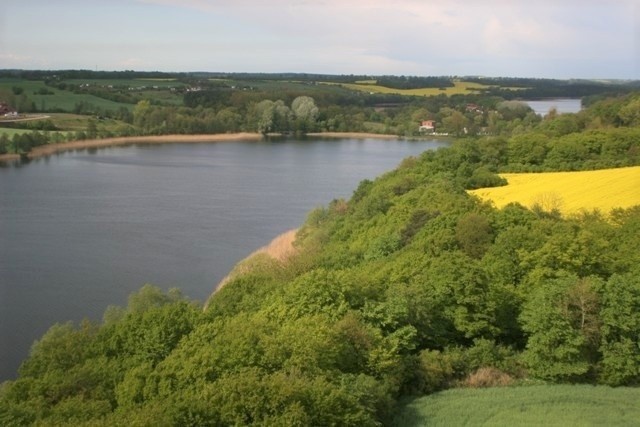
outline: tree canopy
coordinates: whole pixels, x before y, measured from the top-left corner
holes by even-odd
[[[146,286],[131,297],[126,308],[109,307],[102,322],[55,325],[34,345],[16,380],[4,383],[0,389],[0,425],[50,424],[61,425],[165,424],[170,425],[379,425],[390,421],[398,398],[410,394],[423,394],[463,384],[480,368],[492,368],[505,378],[616,385],[640,384],[640,251],[640,206],[608,213],[588,212],[568,217],[543,208],[532,210],[513,203],[500,210],[469,195],[465,190],[486,182],[500,186],[496,171],[582,169],[639,164],[639,128],[623,125],[565,134],[547,123],[558,119],[550,117],[529,132],[509,137],[465,138],[446,148],[403,161],[398,168],[372,181],[362,181],[349,200],[336,200],[311,212],[296,236],[297,254],[285,262],[264,263],[234,278],[211,297],[206,311],[176,292]],[[311,100],[296,98],[290,107],[282,101],[259,101],[251,112],[275,130],[282,120],[307,120],[318,114]],[[583,116],[607,121],[595,108]],[[630,106],[636,99],[629,96],[617,102]],[[133,115],[144,114],[145,105],[138,106]]]

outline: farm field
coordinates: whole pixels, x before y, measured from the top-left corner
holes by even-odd
[[[394,424],[400,426],[447,426],[456,425],[493,426],[517,426],[534,425],[557,426],[636,425],[640,417],[640,388],[612,388],[604,386],[576,385],[536,385],[534,386],[502,387],[479,389],[453,389],[416,399],[408,403],[395,418]]]
[[[0,90],[10,91],[14,87],[19,87],[23,89],[25,94],[35,105],[41,111],[73,111],[79,103],[83,103],[97,107],[106,110],[117,110],[122,107],[132,110],[134,105],[115,102],[89,94],[76,94],[72,92],[58,89],[45,85],[43,81],[36,81],[16,79],[0,79]],[[41,89],[47,89],[51,94],[44,95],[37,92]]]
[[[467,94],[478,93],[485,89],[492,87],[490,86],[472,82],[458,81],[454,81],[454,87],[438,88],[401,89],[398,89],[377,85],[374,80],[369,81],[360,81],[356,83],[327,83],[341,86],[348,89],[372,93],[393,94],[398,94],[410,96],[436,96],[440,94],[444,94],[448,96],[458,94]]]
[[[545,210],[559,209],[563,214],[571,214],[585,210],[589,211],[596,209],[607,215],[614,208],[625,208],[640,204],[640,167],[574,172],[525,173],[509,174],[501,174],[508,182],[507,186],[491,188],[485,188],[469,191],[484,200],[491,200],[496,207],[500,208],[511,202],[516,202],[528,207],[538,205]]]
[[[64,135],[70,132],[81,131],[86,131],[89,125],[90,121],[95,120],[98,131],[116,132],[127,126],[124,122],[112,119],[103,119],[97,120],[92,116],[67,113],[48,113],[41,119],[51,122],[57,130],[55,131],[40,131],[41,132],[49,133],[58,132]],[[30,133],[38,130],[35,126],[38,120],[32,120],[23,122],[0,122],[0,135],[7,135],[9,138],[16,134]]]

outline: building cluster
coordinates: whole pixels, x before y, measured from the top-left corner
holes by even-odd
[[[424,133],[435,134],[436,132],[436,120],[423,120],[420,122],[419,131],[420,133]],[[470,103],[465,106],[465,112],[475,114],[484,114],[484,109],[480,106],[476,104]],[[467,129],[465,127],[464,131],[465,135],[467,133]]]
[[[15,117],[18,115],[17,112],[6,103],[2,102],[0,102],[0,117]]]

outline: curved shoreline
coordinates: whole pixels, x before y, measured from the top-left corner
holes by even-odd
[[[35,147],[25,156],[29,159],[34,159],[67,151],[137,144],[197,143],[201,143],[233,141],[258,141],[264,138],[262,134],[246,132],[242,133],[218,134],[206,134],[186,135],[182,134],[166,135],[118,137],[88,140],[82,140],[44,145]],[[312,137],[345,138],[352,138],[365,139],[369,138],[384,139],[399,139],[399,136],[382,134],[364,133],[332,132],[324,133],[310,133],[305,135]],[[17,154],[0,154],[0,163],[20,160],[21,156]]]
[[[263,135],[255,133],[236,133],[234,134],[210,134],[188,135],[165,135],[147,136],[119,137],[88,140],[81,140],[54,144],[50,144],[34,147],[27,155],[27,159],[34,159],[66,151],[127,145],[134,144],[155,144],[178,143],[198,143],[230,141],[242,141],[261,140]],[[5,161],[12,161],[20,159],[20,155],[14,154],[5,154],[0,156],[0,162]]]
[[[306,136],[309,137],[316,137],[339,138],[347,138],[366,139],[370,138],[375,139],[401,139],[403,138],[396,135],[384,134],[369,133],[363,132],[320,132],[316,133],[307,133]]]
[[[259,255],[265,255],[278,262],[284,264],[293,256],[298,252],[294,245],[299,228],[286,231],[277,236],[266,245],[254,251],[249,255],[238,262],[228,274],[220,281],[216,285],[204,304],[203,309],[206,310],[212,297],[230,281],[235,278],[250,271],[250,268],[242,265]]]

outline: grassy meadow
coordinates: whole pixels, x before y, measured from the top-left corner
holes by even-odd
[[[83,103],[93,105],[99,108],[107,110],[116,110],[122,107],[132,109],[134,105],[116,102],[88,94],[76,94],[72,92],[55,88],[48,86],[42,81],[35,81],[19,79],[0,79],[0,90],[10,90],[14,87],[20,87],[24,90],[24,94],[31,100],[40,111],[56,110],[61,111],[73,111],[79,103]],[[51,94],[44,95],[37,92],[41,89],[47,89]]]
[[[91,120],[95,121],[98,130],[104,132],[118,132],[128,125],[121,121],[109,118],[97,120],[92,116],[83,115],[68,113],[44,113],[41,120],[46,120],[51,122],[57,130],[55,131],[40,131],[32,127],[36,124],[36,120],[21,122],[4,122],[0,121],[0,135],[6,135],[10,138],[17,134],[30,133],[36,131],[43,132],[48,134],[57,132],[66,136],[69,133],[80,131],[86,131]]]
[[[604,386],[576,385],[536,385],[537,386],[501,387],[478,389],[453,389],[416,399],[408,403],[398,415],[394,424],[400,426],[450,426],[454,425],[495,426],[523,426],[527,425],[562,426],[627,426],[637,425],[640,418],[640,388],[612,388]]]
[[[491,188],[485,188],[469,191],[473,194],[485,200],[490,200],[499,208],[511,203],[516,202],[528,207],[539,206],[545,210],[559,209],[563,214],[571,214],[585,210],[590,211],[596,209],[606,214],[616,207],[625,208],[640,204],[640,167],[622,168],[574,172],[525,173],[501,174],[508,182],[507,186]]]

